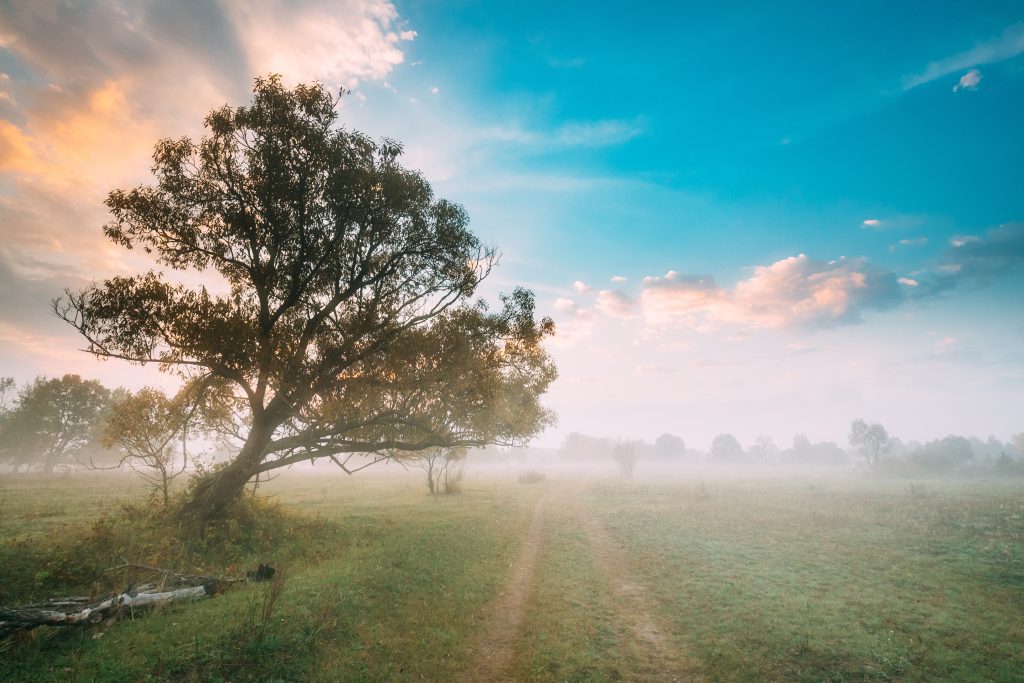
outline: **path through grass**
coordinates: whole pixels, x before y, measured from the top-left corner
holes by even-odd
[[[475,676],[495,623],[508,614],[508,586],[516,584],[516,559],[532,552],[532,569],[515,598],[517,616],[501,634],[501,670],[512,679],[550,681],[681,680],[779,681],[946,680],[1020,680],[1024,656],[1024,487],[988,482],[845,482],[814,480],[667,482],[553,481],[521,486],[512,480],[471,478],[462,495],[429,497],[416,476],[367,475],[351,478],[284,476],[266,489],[294,514],[320,521],[316,552],[288,567],[284,590],[268,611],[269,589],[253,585],[198,604],[115,624],[103,633],[39,631],[0,654],[0,680],[450,680]],[[115,480],[94,480],[80,491],[53,480],[38,489],[31,478],[0,479],[0,533],[6,554],[75,536],[93,516],[142,494],[117,488]],[[542,524],[537,523],[538,502],[544,499]]]

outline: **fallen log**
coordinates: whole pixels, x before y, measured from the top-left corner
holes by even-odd
[[[74,611],[66,611],[56,608],[63,607],[80,606],[74,602],[66,600],[52,600],[37,606],[31,605],[19,608],[8,608],[0,606],[0,638],[16,631],[31,629],[42,625],[59,626],[95,624],[127,607],[146,607],[162,604],[202,599],[214,594],[208,585],[200,585],[191,587],[159,592],[120,593]]]
[[[40,626],[85,626],[97,624],[120,613],[125,608],[146,608],[160,605],[193,601],[207,598],[224,591],[233,583],[265,580],[273,575],[275,569],[261,564],[257,572],[248,572],[248,578],[228,578],[199,575],[182,575],[160,568],[126,562],[107,571],[133,569],[163,575],[158,583],[148,583],[96,600],[85,597],[71,597],[53,598],[40,603],[11,608],[0,605],[0,640],[18,631],[30,630]]]
[[[26,631],[41,626],[68,626],[96,624],[117,613],[125,607],[146,607],[174,602],[201,600],[214,594],[213,586],[207,585],[158,592],[120,593],[83,607],[77,599],[64,599],[50,600],[41,604],[14,608],[0,606],[0,639],[17,631]],[[66,611],[68,607],[81,607],[73,611]]]

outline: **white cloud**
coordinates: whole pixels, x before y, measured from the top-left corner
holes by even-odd
[[[566,298],[558,298],[553,302],[553,306],[557,312],[571,315],[575,317],[579,317],[589,312],[581,308],[573,300]]]
[[[577,280],[573,282],[572,288],[579,294],[582,295],[587,295],[592,293],[593,289],[588,285],[582,281]]]
[[[618,275],[610,277],[610,281],[613,283],[620,284],[626,282],[628,278]]]
[[[573,300],[566,298],[558,298],[552,303],[556,313],[555,318],[557,333],[554,338],[553,345],[561,347],[570,347],[589,337],[594,327],[595,315],[592,310],[580,306]]]
[[[632,318],[637,316],[637,302],[623,292],[615,290],[601,290],[597,296],[597,301],[595,307],[601,312],[610,317],[617,318]]]
[[[1016,56],[1024,52],[1024,23],[1019,23],[1007,28],[1001,36],[979,44],[970,49],[930,63],[926,67],[922,73],[905,78],[903,86],[905,91],[960,71],[981,65],[999,62]]]
[[[953,87],[953,92],[956,92],[960,90],[975,90],[982,80],[982,76],[980,71],[976,69],[971,69],[960,78],[958,84]]]
[[[400,44],[413,40],[416,32],[398,29],[398,11],[392,3],[380,0],[350,0],[346,2],[328,3],[309,2],[304,5],[281,1],[265,0],[261,2],[236,2],[226,5],[237,35],[241,37],[251,68],[256,74],[281,73],[299,81],[315,78],[352,88],[362,80],[380,80],[405,59]]]
[[[432,86],[429,91],[433,94],[437,94],[440,92],[440,88],[436,86]]]
[[[872,218],[870,219],[866,219],[862,221],[862,226],[869,228],[877,228],[881,227],[882,223],[879,219]]]
[[[901,277],[896,281],[900,284],[911,288],[919,286],[919,282],[913,278]]]
[[[957,235],[949,240],[952,247],[959,248],[971,243],[975,243],[980,241],[979,236],[967,235]]]

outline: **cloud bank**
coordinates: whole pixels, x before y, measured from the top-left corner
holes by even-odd
[[[609,319],[641,319],[644,330],[689,329],[704,332],[728,330],[779,330],[810,331],[860,323],[868,312],[884,311],[911,301],[921,301],[963,286],[980,287],[1024,266],[1024,223],[1007,223],[978,236],[959,236],[950,240],[950,246],[937,259],[904,276],[859,257],[819,260],[800,254],[751,268],[749,276],[728,287],[718,285],[711,275],[686,275],[672,270],[661,276],[645,276],[636,295],[620,289],[596,291],[578,281],[573,287],[577,296],[590,300],[588,305],[568,299],[559,299],[554,307],[574,324],[573,342],[595,328],[595,313]],[[925,238],[901,239],[900,246],[919,246],[928,243]],[[574,323],[585,319],[585,330]]]

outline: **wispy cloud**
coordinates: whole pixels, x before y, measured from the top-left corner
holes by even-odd
[[[895,251],[899,248],[904,247],[910,247],[923,246],[928,244],[928,238],[923,236],[921,237],[901,239],[897,243],[890,245],[889,250],[891,252]]]
[[[976,45],[970,49],[929,63],[921,73],[909,76],[904,79],[903,90],[909,90],[951,74],[982,65],[1003,61],[1024,53],[1024,22],[1009,27],[998,37]],[[978,76],[980,82],[980,72]]]
[[[593,291],[592,287],[588,285],[582,281],[578,280],[573,283],[572,287],[578,294],[583,295],[589,295]]]
[[[573,122],[565,124],[558,128],[550,137],[553,142],[566,146],[576,146],[589,147],[622,144],[642,135],[646,132],[646,127],[640,119],[630,121],[622,120],[607,120],[588,122]]]

